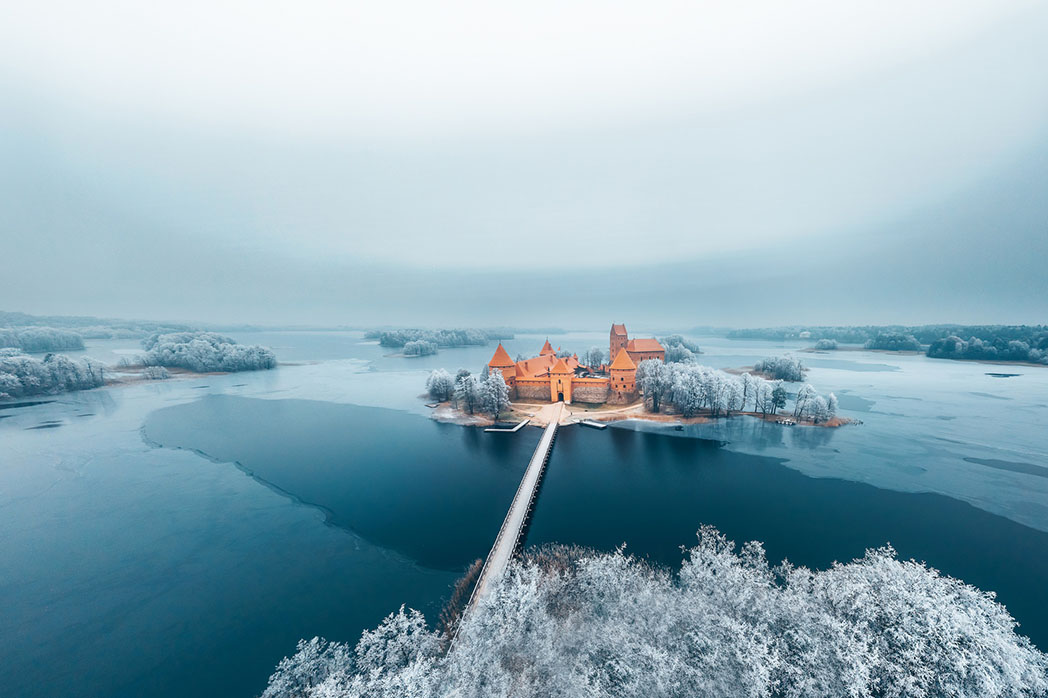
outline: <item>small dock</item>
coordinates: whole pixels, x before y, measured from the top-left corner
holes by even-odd
[[[467,605],[466,614],[488,592],[493,584],[502,577],[512,558],[521,545],[537,491],[546,467],[563,409],[563,403],[558,403],[530,461],[492,548],[483,565],[478,580]],[[529,420],[524,420],[513,429],[518,429]]]
[[[588,420],[580,420],[579,424],[589,427],[599,429],[605,429],[609,426],[605,423],[586,419]]]
[[[504,433],[515,433],[530,422],[530,419],[525,419],[512,427],[491,427],[483,429],[485,432]]]

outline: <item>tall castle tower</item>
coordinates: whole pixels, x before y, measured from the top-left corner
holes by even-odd
[[[616,356],[620,350],[626,349],[628,342],[628,335],[624,324],[613,324],[610,332],[609,347],[609,364],[614,362]]]

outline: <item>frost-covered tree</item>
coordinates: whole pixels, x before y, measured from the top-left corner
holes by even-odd
[[[606,352],[599,347],[593,346],[585,353],[583,363],[587,366],[593,369],[599,369],[601,365],[606,363],[605,358]]]
[[[799,698],[894,697],[1031,698],[1048,694],[1048,657],[1016,632],[1016,623],[995,597],[915,561],[899,561],[891,547],[866,551],[865,557],[819,571],[785,564],[771,568],[759,542],[740,547],[706,526],[676,574],[618,552],[601,554],[571,549],[540,551],[512,564],[504,577],[460,621],[455,642],[445,651],[420,614],[400,608],[353,646],[316,639],[300,643],[296,654],[278,664],[263,698],[305,698],[481,696],[737,696]]]
[[[689,363],[695,361],[695,354],[685,347],[680,345],[671,346],[665,347],[665,361],[668,363]]]
[[[813,406],[813,401],[818,395],[817,391],[809,384],[805,384],[797,391],[793,414],[794,418],[798,419],[802,419],[811,413]]]
[[[774,414],[776,409],[775,402],[774,384],[772,382],[756,377],[756,382],[754,386],[754,411],[759,412],[763,415]]]
[[[414,340],[404,343],[402,351],[405,356],[424,356],[436,354],[439,351],[436,343],[425,340]]]
[[[686,339],[681,334],[674,334],[660,339],[660,342],[666,350],[672,347],[681,347],[685,349],[693,355],[697,355],[702,353],[699,345]]]
[[[786,408],[787,402],[788,394],[785,388],[781,383],[777,383],[772,392],[772,405],[771,414],[776,414],[777,410]]]
[[[836,339],[823,338],[818,340],[815,344],[814,348],[817,350],[834,350],[838,349],[838,343]]]
[[[636,385],[640,390],[646,403],[650,406],[653,412],[659,412],[663,396],[671,386],[673,376],[662,360],[655,359],[649,359],[640,362],[637,366],[636,375]]]
[[[469,414],[473,414],[481,405],[484,394],[484,386],[482,381],[476,376],[467,374],[456,381],[455,388],[454,397],[460,408],[466,410]]]
[[[432,399],[442,402],[450,400],[455,390],[455,382],[451,375],[444,368],[431,371],[426,381],[426,390]]]
[[[508,387],[500,369],[491,369],[483,384],[483,404],[485,411],[491,414],[493,419],[497,421],[500,415],[510,404]]]
[[[800,360],[789,356],[768,357],[754,364],[754,371],[769,376],[773,379],[795,382],[803,380],[806,369]]]

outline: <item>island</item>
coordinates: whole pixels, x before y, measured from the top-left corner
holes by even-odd
[[[800,361],[791,357],[774,357],[760,361],[753,372],[731,373],[695,363],[697,345],[676,353],[680,360],[667,360],[667,348],[656,338],[630,338],[624,324],[612,324],[606,356],[595,348],[586,353],[587,365],[577,354],[555,349],[547,339],[535,357],[512,359],[500,341],[482,378],[464,370],[453,377],[442,368],[430,373],[426,387],[437,419],[467,424],[495,423],[501,418],[543,426],[555,414],[564,424],[582,420],[607,422],[634,418],[662,422],[696,423],[734,415],[744,415],[785,424],[839,427],[852,421],[836,416],[838,401],[834,394],[822,395],[809,384],[804,384],[791,396],[782,383],[802,380],[805,370]],[[683,347],[683,339],[673,335],[670,346]],[[781,413],[792,396],[793,412]],[[563,403],[565,409],[553,411],[549,406]]]

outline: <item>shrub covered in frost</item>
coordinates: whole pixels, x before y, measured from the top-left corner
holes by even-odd
[[[170,378],[170,374],[167,369],[161,366],[147,366],[143,371],[143,377],[147,379],[156,380],[162,380]]]
[[[958,697],[1043,696],[1048,690],[1048,658],[1015,632],[1016,623],[992,595],[912,561],[899,561],[891,548],[868,551],[864,558],[819,572],[787,565],[770,568],[759,543],[748,543],[740,551],[714,529],[704,528],[677,576],[620,553],[553,556],[513,564],[503,581],[462,620],[456,642],[449,650],[418,612],[400,609],[353,646],[319,639],[299,643],[297,654],[282,661],[268,683],[264,698],[364,696],[786,696],[954,696]]]

